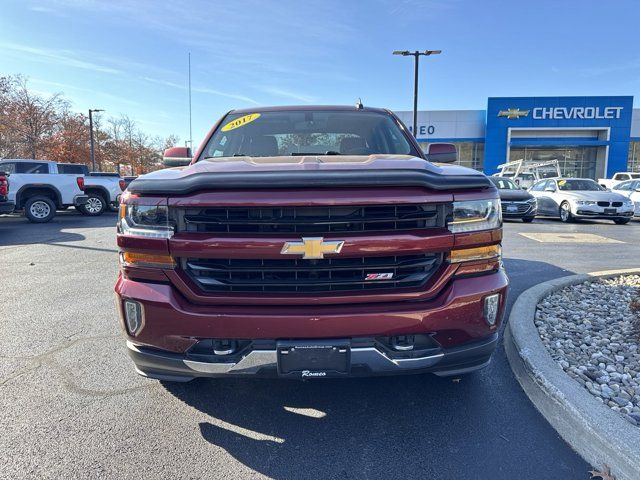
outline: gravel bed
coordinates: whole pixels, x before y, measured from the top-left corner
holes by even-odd
[[[543,299],[537,306],[535,323],[543,343],[553,358],[567,374],[576,380],[598,400],[618,412],[633,425],[640,426],[640,333],[634,330],[634,316],[629,307],[629,303],[638,296],[640,285],[640,275],[627,275],[589,282],[564,288]]]

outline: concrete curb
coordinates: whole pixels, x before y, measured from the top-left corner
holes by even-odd
[[[599,402],[577,382],[567,375],[551,357],[542,342],[534,323],[536,307],[540,300],[554,291],[595,278],[606,278],[624,274],[640,274],[640,269],[616,270],[564,277],[542,283],[523,292],[516,301],[511,311],[505,333],[505,348],[510,365],[521,386],[532,402],[545,418],[571,447],[593,466],[600,468],[606,463],[617,480],[637,480],[640,476],[640,428],[630,424],[618,414]]]

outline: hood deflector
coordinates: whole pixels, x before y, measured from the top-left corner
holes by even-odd
[[[274,171],[252,172],[204,172],[191,174],[183,177],[168,179],[138,178],[127,187],[130,193],[148,195],[183,195],[205,190],[277,189],[292,188],[380,187],[421,187],[439,191],[494,188],[487,176],[477,174],[461,175],[443,175],[425,170],[407,169],[383,169],[375,170],[356,169],[352,170],[320,171]]]

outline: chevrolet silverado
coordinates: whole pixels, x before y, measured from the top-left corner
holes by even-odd
[[[501,262],[502,218],[497,188],[481,173],[464,167],[433,162],[455,160],[455,146],[433,143],[425,153],[393,112],[359,106],[353,107],[276,107],[230,111],[214,126],[188,166],[169,168],[138,177],[123,195],[118,224],[120,271],[116,286],[117,307],[128,350],[138,374],[166,381],[187,381],[197,377],[265,375],[300,379],[427,372],[443,376],[464,374],[486,366],[496,346],[509,283]],[[185,157],[180,148],[173,148],[171,156]]]

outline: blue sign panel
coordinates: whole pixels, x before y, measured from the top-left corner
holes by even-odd
[[[525,146],[537,147],[586,146],[603,147],[603,152],[608,148],[606,175],[609,177],[617,172],[626,170],[629,145],[633,102],[633,96],[613,96],[611,97],[505,97],[488,99],[486,129],[484,169],[487,174],[496,173],[498,165],[507,162],[507,149]],[[609,129],[609,138],[599,138],[568,134],[563,137],[561,130],[575,130],[590,129]],[[510,129],[527,129],[526,136],[516,136],[510,139],[508,133]],[[549,136],[549,129],[558,130],[558,135]],[[541,129],[540,135],[536,133],[536,129]],[[541,134],[543,128],[546,134]]]

